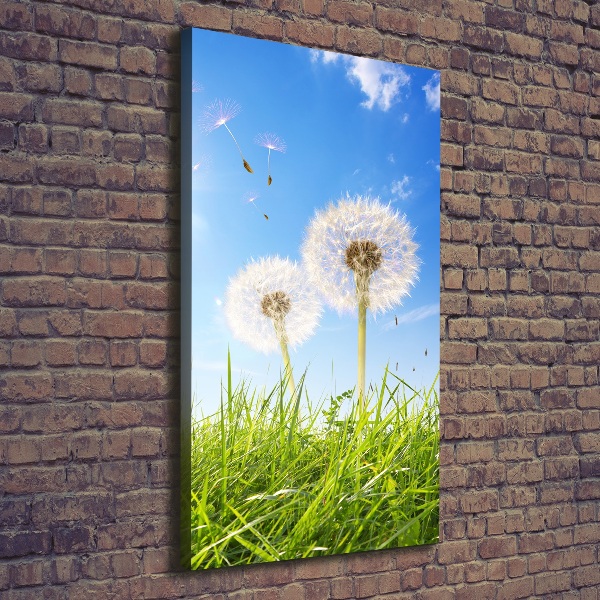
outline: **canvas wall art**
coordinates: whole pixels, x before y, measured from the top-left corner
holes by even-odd
[[[196,570],[435,543],[438,539],[438,433],[440,192],[440,75],[436,71],[223,33],[195,29],[182,32],[182,493],[181,534],[183,563]]]

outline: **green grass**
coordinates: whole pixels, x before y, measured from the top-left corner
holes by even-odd
[[[337,554],[430,543],[438,541],[438,475],[439,463],[438,398],[434,388],[417,392],[387,370],[380,389],[370,396],[361,415],[352,400],[352,391],[312,406],[300,380],[297,394],[302,401],[290,400],[283,381],[268,394],[257,392],[243,381],[233,390],[229,368],[227,389],[216,414],[192,421],[191,510],[192,568],[207,568]]]

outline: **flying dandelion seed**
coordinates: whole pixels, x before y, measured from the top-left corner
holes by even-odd
[[[194,79],[192,82],[192,93],[199,93],[203,91],[203,86],[196,81]]]
[[[255,143],[268,149],[268,185],[271,185],[272,179],[270,169],[270,155],[272,150],[282,153],[284,154],[287,148],[285,142],[275,134],[269,133],[263,133],[256,136]]]
[[[417,276],[419,261],[415,254],[417,247],[413,240],[413,231],[405,218],[389,206],[367,196],[346,196],[336,204],[317,212],[307,229],[302,251],[303,258],[310,280],[323,295],[327,303],[340,312],[358,310],[358,367],[357,386],[359,401],[362,407],[365,390],[366,326],[366,312],[368,307],[374,314],[385,311],[400,303],[403,296],[407,295]]]
[[[260,196],[257,192],[251,191],[253,192],[249,192],[244,195],[243,200],[246,204],[252,204],[258,210],[256,206],[255,202]]]
[[[267,354],[274,351],[279,347],[283,358],[286,378],[292,394],[296,391],[288,351],[288,344],[293,347],[301,344],[313,335],[322,312],[322,308],[315,291],[308,283],[304,272],[295,262],[275,256],[252,261],[235,275],[230,281],[225,294],[225,313],[228,324],[234,336],[254,349]]]
[[[199,176],[206,173],[212,163],[210,156],[206,155],[201,155],[198,161],[192,167],[193,173]]]
[[[241,106],[232,100],[228,99],[224,101],[220,100],[216,100],[205,109],[201,121],[201,125],[203,129],[207,134],[217,129],[222,126],[226,128],[235,143],[243,162],[244,167],[248,172],[253,173],[252,169],[244,157],[240,147],[235,137],[226,123],[238,115],[241,110]]]
[[[260,214],[262,214],[264,218],[265,218],[268,222],[269,218],[266,214],[261,212],[258,208],[255,203],[256,200],[260,197],[258,193],[254,192],[248,192],[244,197],[244,201],[248,204],[252,204]]]

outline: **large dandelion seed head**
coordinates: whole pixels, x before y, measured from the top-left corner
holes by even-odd
[[[419,261],[416,255],[417,245],[413,240],[413,231],[404,216],[378,200],[367,197],[346,195],[340,201],[317,213],[308,226],[302,250],[305,267],[311,281],[322,294],[328,304],[340,312],[355,311],[359,300],[364,301],[373,313],[384,312],[399,304],[403,296],[407,295],[417,276]]]
[[[229,99],[223,100],[218,99],[204,109],[200,122],[202,128],[207,134],[223,125],[238,115],[241,110],[241,106],[237,103]]]
[[[293,346],[300,345],[313,334],[318,324],[322,311],[322,306],[315,291],[307,281],[306,273],[295,262],[275,256],[252,261],[231,278],[225,294],[225,313],[228,324],[234,336],[254,349],[266,354],[280,349],[280,339]]]
[[[283,139],[272,133],[263,133],[256,136],[255,143],[268,149],[280,152],[284,154],[287,148],[286,144]]]

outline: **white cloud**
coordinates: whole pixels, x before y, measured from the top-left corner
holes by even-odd
[[[402,87],[407,86],[411,79],[401,66],[361,57],[351,57],[348,62],[347,73],[350,80],[359,84],[363,93],[369,98],[360,105],[370,110],[376,106],[384,111],[389,110],[399,99]]]
[[[409,115],[408,113],[404,113],[401,119],[401,123],[404,124],[406,124],[409,120]]]
[[[334,63],[343,58],[343,55],[333,52],[322,50],[311,49],[309,52],[311,62],[316,63],[320,60],[325,64],[329,64]]]
[[[425,92],[425,97],[427,105],[430,111],[440,110],[440,73],[435,73],[426,84],[422,88]]]
[[[386,330],[390,330],[398,325],[420,321],[435,315],[439,315],[440,311],[440,304],[430,304],[428,305],[424,305],[396,317],[391,321],[387,323],[382,327]]]
[[[346,75],[351,82],[358,85],[367,98],[360,105],[370,110],[376,107],[385,112],[400,100],[402,88],[409,84],[411,78],[402,66],[362,57],[354,57],[326,51],[312,50],[310,54],[311,61],[315,63],[320,60],[325,64],[332,64],[342,61],[346,66]],[[403,118],[407,117],[406,113]]]
[[[440,170],[440,164],[432,160],[428,160],[426,164],[430,165],[439,172]]]
[[[393,153],[390,153],[387,157],[388,162],[392,163],[390,164],[395,164],[395,157]]]
[[[322,51],[322,61],[326,64],[332,64],[343,58],[341,54],[333,52],[327,51]]]
[[[412,191],[409,189],[410,179],[406,174],[399,180],[393,181],[391,185],[391,190],[392,194],[396,195],[400,200],[405,200],[411,195]]]

